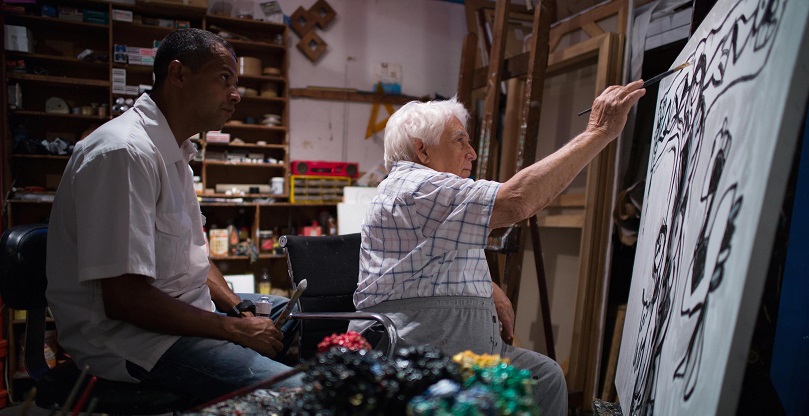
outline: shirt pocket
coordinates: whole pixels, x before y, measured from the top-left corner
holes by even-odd
[[[158,279],[171,277],[187,273],[190,259],[191,221],[189,216],[183,212],[178,213],[158,213],[156,217],[155,250],[156,273]]]

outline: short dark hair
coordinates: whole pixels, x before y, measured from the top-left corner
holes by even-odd
[[[220,45],[224,47],[236,58],[235,52],[230,44],[220,37],[211,32],[195,28],[178,29],[166,36],[161,42],[156,54],[154,62],[154,81],[153,90],[159,89],[167,77],[169,64],[173,61],[177,60],[195,72],[210,60],[215,58],[215,46]]]

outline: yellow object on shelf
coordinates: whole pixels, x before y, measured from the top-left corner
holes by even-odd
[[[343,198],[343,187],[351,185],[351,178],[347,177],[331,176],[322,176],[292,175],[290,183],[290,202],[295,203],[335,203],[342,202]]]

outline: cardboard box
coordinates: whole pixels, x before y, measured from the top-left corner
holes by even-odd
[[[133,23],[133,12],[128,10],[112,9],[112,19],[115,21],[119,21]]]
[[[5,35],[5,50],[9,50],[25,52],[33,52],[33,37],[30,30],[23,26],[4,25]]]

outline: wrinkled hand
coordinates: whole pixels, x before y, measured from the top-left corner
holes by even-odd
[[[231,341],[248,348],[252,349],[261,354],[270,358],[274,358],[283,348],[283,335],[274,325],[272,320],[264,317],[247,317],[245,318],[237,318],[228,320],[231,325],[230,331],[233,335]]]
[[[501,324],[501,336],[504,342],[510,345],[513,343],[514,333],[514,328],[515,316],[512,304],[506,295],[500,287],[493,283],[493,298],[497,314]]]
[[[646,90],[642,88],[643,80],[638,80],[623,86],[614,85],[605,89],[594,101],[588,122],[587,131],[601,135],[608,140],[612,140],[616,138],[623,129],[627,120],[628,113],[633,105],[645,94]]]

